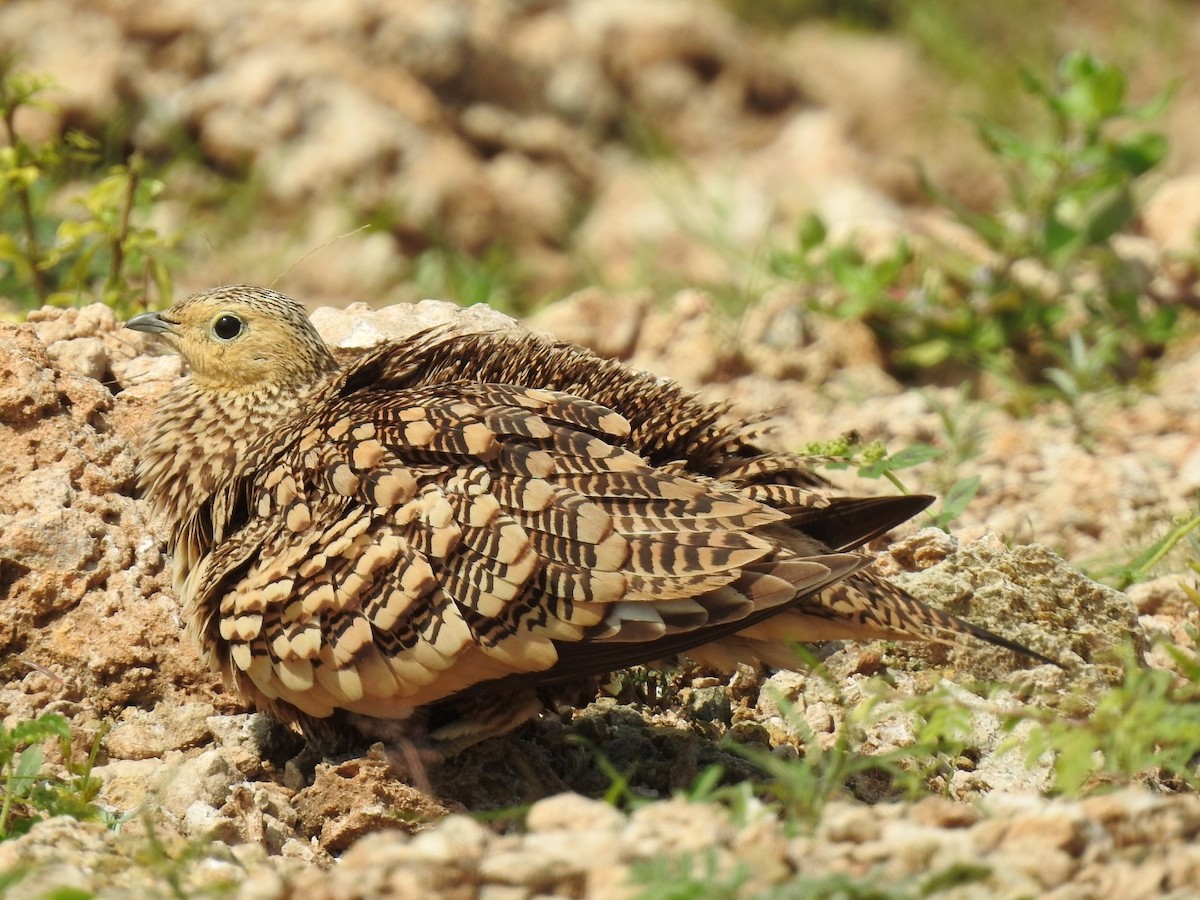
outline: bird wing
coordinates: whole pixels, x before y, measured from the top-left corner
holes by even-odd
[[[472,687],[516,675],[548,680],[592,674],[661,657],[746,625],[867,565],[861,554],[784,547],[772,531],[789,516],[732,487],[659,468],[625,447],[630,423],[609,408],[572,394],[489,383],[461,382],[395,390],[360,389],[322,402],[213,501],[215,547],[184,588],[200,640],[234,678],[273,704],[281,702],[320,718],[337,708],[390,717]]]

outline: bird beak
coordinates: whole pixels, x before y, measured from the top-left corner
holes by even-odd
[[[125,327],[130,329],[147,333],[175,333],[175,324],[165,319],[157,312],[148,312],[134,316],[126,322]]]

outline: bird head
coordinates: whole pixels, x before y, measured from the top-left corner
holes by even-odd
[[[303,387],[335,369],[337,365],[300,304],[276,291],[245,285],[217,287],[191,296],[161,312],[142,313],[128,320],[126,328],[160,335],[185,359],[193,378],[202,387],[223,390],[245,390],[269,385],[279,387]]]

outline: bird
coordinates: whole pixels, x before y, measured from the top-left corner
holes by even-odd
[[[271,289],[229,284],[197,293],[161,311],[135,315],[126,327],[161,337],[186,363],[187,373],[159,399],[139,452],[139,487],[165,529],[173,583],[183,606],[186,631],[210,666],[248,703],[306,732],[345,715],[355,722],[416,722],[415,713],[449,703],[461,712],[427,738],[448,755],[526,722],[541,710],[540,689],[685,654],[727,669],[742,661],[795,668],[795,643],[882,638],[957,643],[971,636],[1045,663],[1050,658],[921,602],[873,572],[865,545],[928,506],[931,496],[855,497],[833,493],[805,456],[763,448],[763,422],[701,398],[671,381],[528,331],[519,336],[438,326],[384,343],[340,366],[298,302]]]

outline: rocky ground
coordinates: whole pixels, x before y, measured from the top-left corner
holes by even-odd
[[[1200,800],[1152,779],[1085,800],[1049,799],[1052,760],[1005,748],[1002,714],[1029,705],[1086,717],[1096,692],[1120,674],[1106,651],[1130,637],[1147,665],[1176,669],[1159,638],[1191,651],[1200,619],[1185,545],[1125,593],[1084,577],[1124,563],[1194,507],[1200,483],[1200,357],[1193,339],[1168,346],[1151,389],[1089,396],[1021,418],[947,388],[908,389],[886,373],[879,348],[863,326],[804,316],[798,286],[766,291],[739,321],[719,313],[713,294],[661,285],[755,281],[742,264],[814,208],[838,231],[876,239],[951,229],[946,219],[914,208],[913,154],[922,154],[932,172],[985,195],[994,190],[945,123],[962,102],[903,44],[811,26],[774,41],[739,28],[715,5],[688,0],[415,2],[393,17],[386,3],[265,2],[252,16],[235,0],[15,0],[0,6],[0,43],[60,82],[55,108],[30,111],[22,126],[48,136],[67,126],[123,130],[153,158],[176,161],[154,224],[182,235],[181,291],[225,281],[269,282],[305,253],[369,220],[380,226],[318,250],[277,285],[313,304],[319,329],[344,354],[453,314],[481,327],[517,327],[485,311],[387,303],[420,297],[414,260],[438,238],[470,251],[501,238],[530,273],[530,291],[567,298],[537,311],[526,323],[673,379],[751,415],[768,415],[781,448],[855,431],[897,449],[920,440],[951,449],[948,459],[902,473],[910,489],[943,493],[957,479],[979,475],[982,489],[948,534],[914,523],[880,545],[879,569],[919,596],[1068,664],[1036,667],[992,648],[876,645],[818,647],[828,678],[787,672],[717,675],[692,668],[617,678],[586,706],[552,711],[515,734],[474,747],[414,788],[378,746],[308,746],[229,696],[184,641],[158,535],[135,491],[136,446],[155,401],[181,370],[100,306],[33,312],[25,323],[0,323],[0,708],[6,726],[51,710],[65,715],[84,749],[102,727],[99,803],[128,820],[117,830],[57,817],[0,846],[0,896],[39,897],[66,886],[108,897],[196,896],[222,890],[247,898],[662,896],[670,883],[684,896],[893,896],[1078,898],[1196,896]],[[772,807],[735,786],[768,782],[760,752],[781,763],[841,751],[858,711],[882,701],[886,713],[853,734],[855,747],[877,755],[912,744],[915,724],[902,701],[940,689],[970,710],[966,751],[925,771],[925,799],[900,803],[889,780],[865,770],[823,808],[814,785]],[[1167,124],[1174,150],[1168,174],[1145,209],[1141,250],[1156,264],[1193,245],[1198,215],[1193,86],[1184,84]],[[603,285],[571,292],[584,256]],[[847,489],[877,493],[891,486],[831,473]]]
[[[1167,576],[1123,594],[1090,581],[1044,546],[911,529],[877,564],[917,595],[1067,662],[1070,668],[1034,667],[989,647],[829,646],[822,653],[832,681],[782,671],[766,679],[745,669],[726,679],[685,667],[648,688],[617,684],[583,709],[554,712],[514,735],[486,742],[431,773],[431,791],[422,792],[398,777],[379,748],[307,746],[260,715],[248,713],[208,675],[180,634],[179,607],[167,584],[162,549],[133,486],[134,449],[154,400],[180,373],[176,357],[155,355],[103,307],[43,310],[0,334],[6,485],[0,523],[5,600],[0,616],[4,656],[0,697],[8,723],[52,710],[66,714],[83,742],[109,721],[98,768],[102,804],[133,819],[118,832],[64,818],[41,823],[26,837],[0,844],[0,869],[33,866],[23,891],[70,884],[124,897],[163,890],[163,868],[143,862],[148,829],[188,890],[233,880],[244,896],[281,897],[303,885],[316,896],[417,896],[434,889],[448,896],[631,896],[626,877],[663,878],[654,865],[707,866],[748,894],[800,877],[922,878],[968,866],[973,874],[952,896],[1012,896],[1062,887],[1063,896],[1110,896],[1113,885],[1183,891],[1200,872],[1200,858],[1174,849],[1200,830],[1200,800],[1135,789],[1082,802],[1048,801],[1049,759],[1028,766],[1021,750],[1003,753],[998,711],[1102,686],[1116,672],[1104,652],[1130,634],[1144,647],[1163,634],[1190,648],[1198,616],[1180,577]],[[861,779],[854,791],[870,807],[834,802],[813,833],[796,833],[757,801],[736,821],[725,808],[665,799],[690,790],[710,765],[722,765],[725,785],[764,776],[722,739],[792,758],[833,742],[882,672],[898,697],[928,692],[935,672],[958,701],[979,704],[970,686],[980,679],[1003,681],[971,719],[970,758],[929,776],[941,796],[913,806],[890,804],[888,786]],[[1179,498],[1172,480],[1152,475],[1177,471],[1179,453],[1126,426],[1107,430],[1103,452],[1042,443],[1054,430],[996,415],[1013,437],[988,441],[975,464],[994,484],[967,527],[983,532],[1019,506],[1031,528],[1069,538],[1079,513],[1045,493],[1065,490],[1053,475],[1028,476],[1053,464],[1077,488],[1071,507],[1088,501],[1087,483],[1122,484],[1135,464],[1153,489],[1109,493],[1082,547],[1120,546],[1142,515],[1168,515]],[[775,408],[780,428],[828,434],[836,421],[870,431],[891,421],[912,438],[931,414],[905,392],[859,407],[853,422],[832,398],[837,386],[776,377],[770,394],[759,390],[762,376],[751,372],[698,387],[713,396],[754,398]],[[384,309],[318,310],[313,317],[329,341],[347,352],[451,316],[475,327],[516,327],[496,314],[425,303]],[[687,358],[714,351],[695,311],[680,318],[677,311],[636,331],[632,355],[639,364],[670,372],[669,346]],[[1167,389],[1153,399],[1159,420],[1181,423],[1196,389],[1185,358],[1168,368]],[[860,735],[862,749],[879,754],[913,742],[913,723],[897,709]],[[626,775],[629,814],[564,791],[600,798]],[[585,295],[551,311],[581,326],[593,299]],[[747,341],[737,346],[748,359],[783,353]],[[490,810],[502,815],[492,829],[464,814]],[[524,829],[502,827],[530,803]],[[1149,661],[1170,666],[1169,657],[1151,649]],[[1111,422],[1128,422],[1128,409],[1117,408]]]

